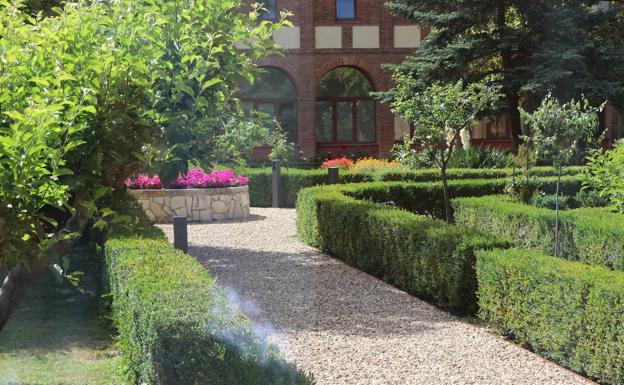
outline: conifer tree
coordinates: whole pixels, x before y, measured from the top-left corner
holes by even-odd
[[[393,13],[431,28],[431,32],[414,55],[410,56],[400,65],[391,67],[397,75],[413,77],[417,88],[422,90],[437,82],[455,82],[462,79],[468,84],[478,82],[485,78],[494,76],[504,95],[498,111],[489,111],[492,115],[507,111],[511,118],[512,133],[515,147],[521,143],[522,130],[519,107],[532,111],[549,92],[561,100],[567,100],[585,95],[594,106],[608,100],[621,108],[624,104],[624,58],[623,20],[618,11],[604,6],[605,2],[590,0],[476,0],[467,1],[447,0],[395,0],[387,4]],[[393,100],[393,90],[382,95],[384,100]]]

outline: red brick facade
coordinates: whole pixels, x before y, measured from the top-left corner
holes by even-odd
[[[375,117],[376,141],[372,143],[318,143],[316,132],[316,103],[318,99],[317,91],[321,80],[329,71],[343,66],[354,67],[367,76],[376,91],[383,91],[392,87],[391,74],[381,68],[382,64],[397,64],[402,62],[406,56],[415,52],[416,48],[395,48],[395,26],[408,26],[414,23],[395,17],[384,7],[385,0],[356,0],[356,20],[336,20],[336,0],[275,0],[277,14],[281,10],[288,10],[294,14],[290,19],[295,27],[299,28],[298,49],[288,49],[285,56],[269,58],[258,63],[260,66],[275,67],[286,73],[291,79],[297,91],[297,107],[298,145],[304,157],[309,158],[322,154],[334,157],[344,153],[362,151],[383,157],[388,156],[396,138],[395,134],[394,117],[388,105],[376,102]],[[473,130],[473,144],[481,146],[507,148],[511,147],[510,123],[499,125],[497,132],[493,133],[489,130]],[[342,48],[317,48],[316,35],[316,27],[342,27]],[[372,26],[378,27],[378,48],[354,48],[353,27]],[[605,112],[603,118],[611,140],[621,137],[624,125],[624,116],[616,109],[610,106]],[[429,34],[429,29],[421,26],[420,39],[424,39]],[[257,157],[265,157],[268,152],[267,148],[257,151]]]
[[[286,72],[294,82],[298,93],[297,107],[298,111],[299,145],[304,157],[311,157],[320,153],[329,153],[333,156],[346,151],[364,150],[373,154],[382,156],[387,155],[395,142],[394,131],[394,117],[387,105],[376,102],[376,143],[370,144],[344,143],[339,145],[317,143],[315,125],[315,106],[319,82],[326,73],[341,66],[355,67],[368,77],[376,91],[386,90],[391,87],[391,74],[381,69],[382,64],[390,63],[397,64],[402,62],[406,55],[415,52],[413,48],[394,48],[394,26],[410,24],[393,16],[384,6],[385,0],[356,0],[356,20],[340,21],[336,19],[336,0],[277,0],[277,9],[287,9],[293,13],[291,20],[295,26],[300,27],[300,49],[289,49],[285,57],[272,57],[262,61],[258,65],[276,67]],[[316,26],[342,26],[342,49],[316,49],[315,30]],[[353,26],[372,25],[379,27],[379,48],[353,48]],[[422,38],[428,32],[423,29]]]

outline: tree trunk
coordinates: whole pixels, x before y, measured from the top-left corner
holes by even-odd
[[[17,307],[17,306],[33,283],[44,274],[48,269],[44,266],[39,266],[31,270],[21,265],[12,269],[8,274],[0,287],[0,331],[2,330]]]
[[[446,218],[447,223],[451,224],[453,221],[452,214],[452,210],[450,202],[450,193],[449,189],[447,176],[445,167],[441,171],[442,181],[443,185],[444,199]]]
[[[556,211],[555,234],[555,256],[559,258],[560,250],[559,229],[560,225],[559,206],[560,182],[561,176],[561,166],[557,166],[557,173],[556,196],[555,201],[556,207]]]
[[[521,121],[521,117],[519,107],[519,96],[515,93],[508,93],[506,96],[509,106],[509,111],[511,126],[511,130],[513,146],[513,152],[517,153],[519,147],[523,142],[521,136],[523,135]]]

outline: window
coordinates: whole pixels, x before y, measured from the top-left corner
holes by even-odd
[[[370,143],[376,141],[376,133],[375,114],[376,104],[369,95],[374,90],[370,82],[363,73],[353,67],[340,67],[331,71],[324,76],[319,84],[318,97],[316,104],[316,135],[318,143]]]
[[[260,0],[261,7],[265,10],[262,15],[261,17],[266,20],[272,20],[277,18],[277,12],[276,1],[278,0],[262,0],[261,2]]]
[[[336,18],[346,20],[352,20],[356,19],[356,9],[355,0],[336,0]]]
[[[284,130],[288,135],[289,141],[297,143],[298,139],[297,96],[296,88],[287,74],[279,69],[271,67],[263,68],[264,72],[257,77],[253,85],[251,85],[246,82],[241,86],[240,98],[246,111],[253,110],[267,114],[267,125],[272,127],[274,119],[278,121]]]
[[[508,130],[507,125],[507,116],[508,115],[504,114],[494,118],[486,118],[479,122],[473,127],[472,134],[472,139],[505,139],[509,138]]]

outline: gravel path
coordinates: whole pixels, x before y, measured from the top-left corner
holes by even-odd
[[[238,299],[241,309],[262,328],[269,331],[270,339],[277,344],[287,356],[306,371],[313,373],[319,385],[504,384],[514,385],[561,384],[590,384],[590,382],[537,356],[489,332],[485,329],[460,320],[424,302],[303,244],[295,236],[295,211],[291,209],[264,209],[254,208],[250,222],[222,222],[189,226],[190,253],[197,256],[222,285],[230,288]],[[172,226],[162,226],[170,236]]]

